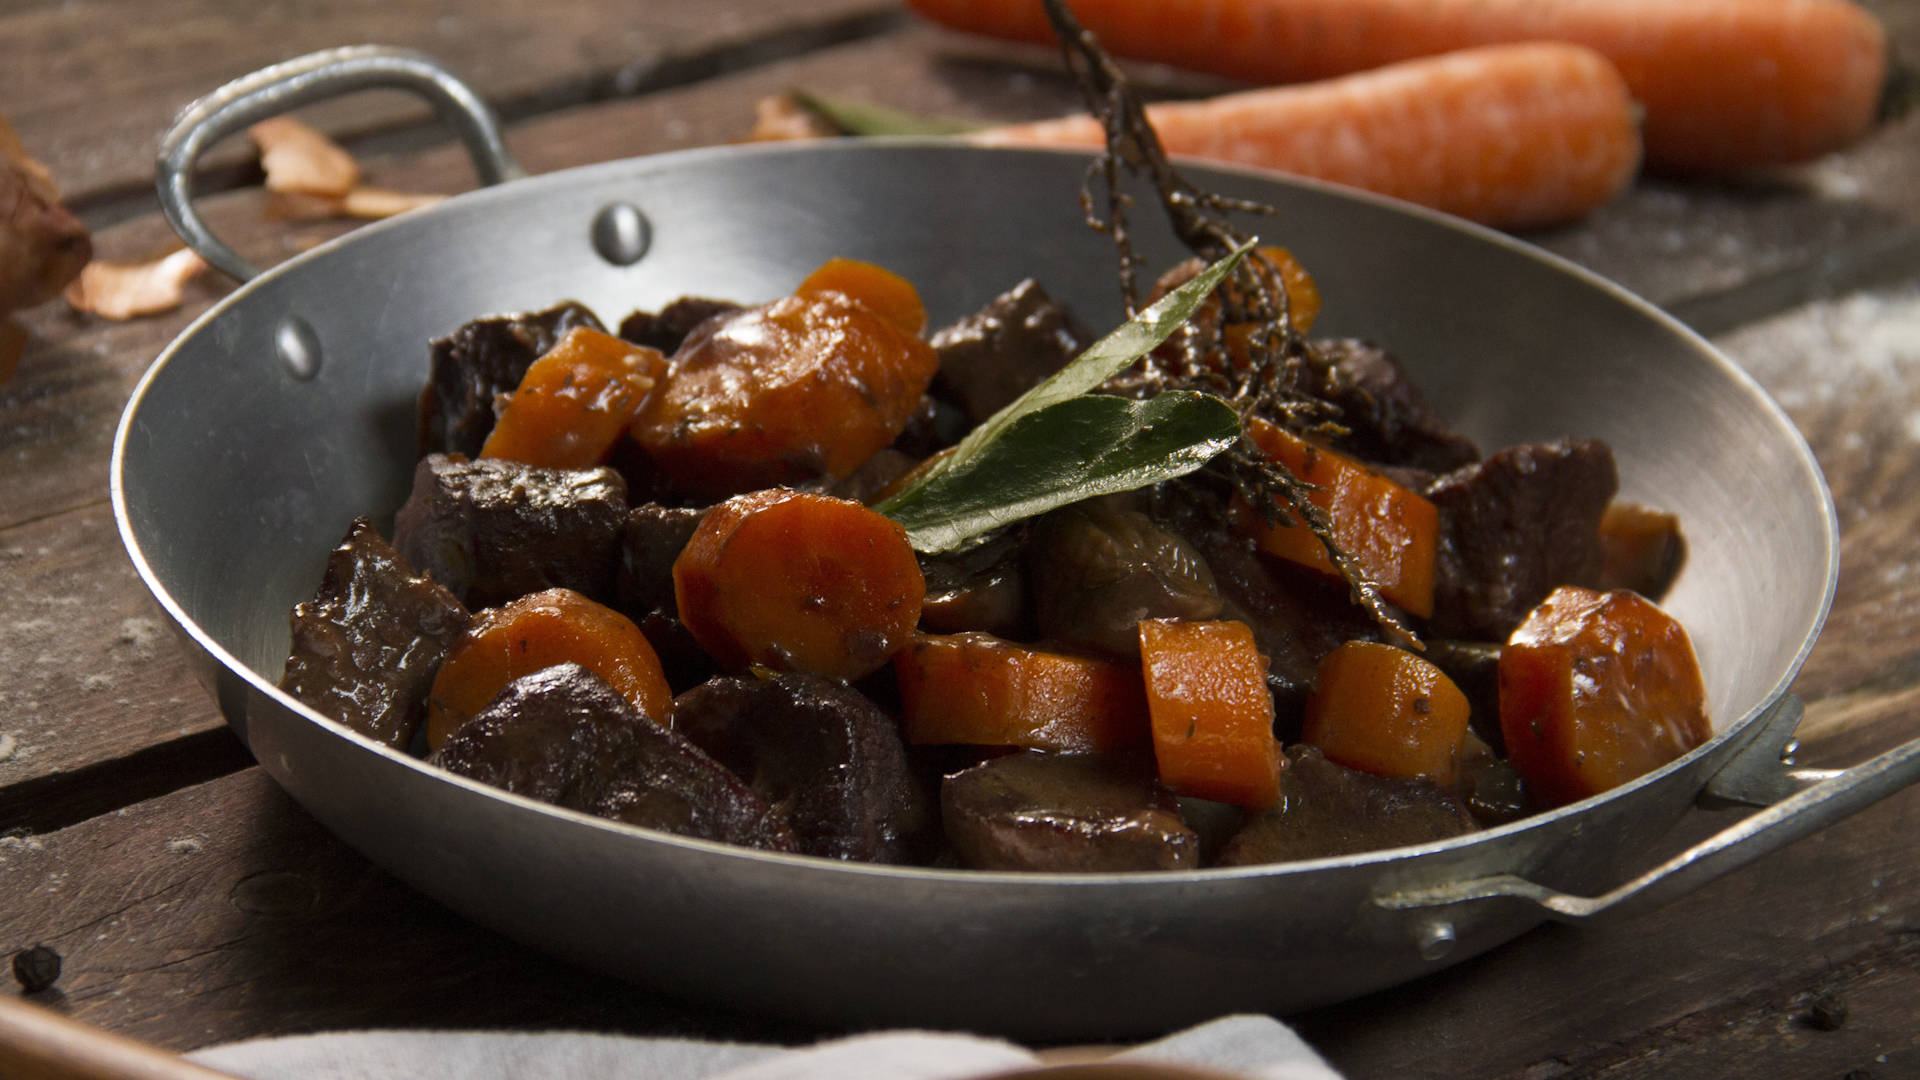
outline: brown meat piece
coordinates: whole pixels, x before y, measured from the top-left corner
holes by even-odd
[[[602,679],[578,664],[563,664],[514,680],[484,709],[457,729],[428,761],[455,773],[540,801],[631,824],[697,838],[777,851],[793,851],[793,834],[782,818],[746,785],[681,736],[646,719]]]
[[[1617,488],[1617,473],[1610,448],[1604,442],[1561,440],[1508,447],[1475,464],[1440,477],[1424,493],[1439,509],[1439,542],[1432,627],[1437,633],[1483,640],[1503,640],[1525,615],[1559,585],[1595,579],[1601,565],[1599,523]]]
[[[591,310],[571,300],[539,313],[509,315],[475,320],[430,343],[430,372],[418,402],[418,453],[455,453],[477,457],[494,425],[496,396],[514,391],[530,365],[576,326],[604,329]]]
[[[1256,865],[1353,854],[1433,841],[1474,831],[1476,822],[1458,798],[1429,781],[1379,777],[1332,763],[1316,747],[1293,747],[1283,774],[1281,802],[1249,820],[1221,851],[1218,866]]]
[[[1182,821],[1175,795],[1155,782],[1149,765],[1100,756],[1024,752],[998,757],[948,777],[941,790],[942,815],[949,841],[962,864],[975,869],[1063,872],[1107,872],[1186,869],[1198,866],[1200,837]]]
[[[939,356],[940,367],[934,381],[934,393],[959,405],[974,425],[981,422],[1075,358],[1093,340],[1066,309],[1052,300],[1038,283],[1028,278],[974,313],[937,332],[930,340]]]
[[[467,460],[438,454],[423,458],[416,468],[412,494],[395,518],[395,546],[401,554],[474,608],[494,606],[533,592],[563,586],[603,602],[613,597],[619,556],[619,538],[627,513],[625,481],[612,469],[569,470],[541,468],[501,459]]]
[[[675,729],[750,785],[761,797],[784,813],[803,853],[853,861],[903,863],[915,861],[925,850],[932,808],[910,766],[894,721],[858,692],[843,684],[809,675],[781,674],[769,678],[727,677],[712,679],[675,699]]]
[[[1452,430],[1426,400],[1397,358],[1374,344],[1354,339],[1333,339],[1314,342],[1314,351],[1326,364],[1310,368],[1312,382],[1307,392],[1338,407],[1347,433],[1334,441],[1333,447],[1368,462],[1442,473],[1473,463],[1481,456],[1472,441]]]
[[[1022,544],[1015,529],[996,532],[981,543],[938,555],[923,555],[920,560],[927,587],[921,610],[921,627],[936,634],[952,634],[975,630],[1011,640],[1025,640],[1031,636]]]
[[[1164,618],[1207,620],[1219,616],[1223,603],[1208,562],[1189,541],[1118,499],[1099,499],[1078,503],[1050,512],[1034,523],[1028,547],[1027,568],[1041,637],[1130,661],[1139,657],[1138,625],[1143,619]]]
[[[729,301],[687,296],[672,301],[658,312],[635,311],[622,320],[617,336],[632,343],[657,349],[670,357],[677,350],[692,331],[711,318],[742,310],[742,305]]]
[[[310,707],[383,744],[403,750],[409,746],[424,717],[426,700],[441,660],[469,621],[469,613],[446,588],[418,575],[364,518],[355,520],[343,542],[330,554],[322,582],[313,598],[294,607],[291,617],[291,652],[279,687]]]

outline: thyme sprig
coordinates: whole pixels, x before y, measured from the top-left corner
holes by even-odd
[[[1338,429],[1336,411],[1306,390],[1309,375],[1326,367],[1297,327],[1279,267],[1256,250],[1236,268],[1232,280],[1217,292],[1218,318],[1188,327],[1164,348],[1150,355],[1116,387],[1141,397],[1169,390],[1201,391],[1221,397],[1242,417],[1241,438],[1205,466],[1201,475],[1227,486],[1272,525],[1303,522],[1323,543],[1352,596],[1392,640],[1418,649],[1418,638],[1384,601],[1379,588],[1335,537],[1330,516],[1308,498],[1314,489],[1254,445],[1244,432],[1247,418],[1258,415],[1306,433]],[[1114,237],[1122,299],[1130,315],[1138,310],[1140,257],[1133,247],[1129,221],[1132,199],[1121,186],[1127,176],[1142,175],[1150,182],[1176,239],[1211,264],[1252,239],[1232,224],[1231,214],[1279,218],[1276,207],[1200,189],[1173,167],[1126,75],[1060,0],[1042,0],[1068,68],[1080,86],[1089,111],[1103,125],[1107,147],[1089,166],[1080,196],[1089,225]],[[1241,347],[1230,346],[1221,328],[1238,325],[1254,327]],[[1104,216],[1095,197],[1096,184],[1105,190]]]

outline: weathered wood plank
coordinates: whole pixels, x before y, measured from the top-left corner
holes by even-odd
[[[573,104],[610,93],[632,92],[664,78],[690,77],[773,53],[867,31],[893,16],[895,6],[882,0],[779,0],[720,6],[695,0],[657,0],[613,8],[587,0],[567,0],[531,5],[508,0],[474,0],[456,5],[399,4],[365,0],[319,5],[247,0],[179,0],[159,18],[143,0],[101,0],[88,4],[16,3],[0,8],[0,40],[6,41],[8,62],[0,67],[0,99],[29,149],[44,161],[70,195],[84,200],[103,192],[148,191],[157,142],[182,107],[231,78],[313,50],[373,42],[424,49],[469,81],[487,98],[522,110]],[[314,114],[322,125],[345,136],[415,122],[428,114],[416,100],[385,93]]]

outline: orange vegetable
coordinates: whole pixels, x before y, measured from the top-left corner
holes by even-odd
[[[1599,54],[1575,45],[1539,43],[1488,47],[1402,63],[1323,82],[1240,92],[1202,101],[1155,103],[1146,113],[1169,154],[1272,169],[1355,186],[1501,227],[1517,228],[1569,221],[1608,203],[1630,183],[1640,164],[1640,145],[1632,99],[1618,72]],[[1082,115],[987,130],[971,137],[984,144],[1102,147],[1105,135],[1095,119]]]
[[[635,345],[585,326],[574,328],[529,366],[481,450],[480,457],[502,458],[548,468],[590,468],[604,463],[665,370],[665,359],[657,350]]]
[[[429,693],[427,725],[428,746],[436,749],[461,724],[483,708],[512,680],[567,661],[579,663],[604,679],[646,717],[664,726],[670,723],[673,696],[655,652],[635,624],[622,615],[570,589],[557,588],[527,595],[502,606],[479,611],[444,660]]]
[[[1289,315],[1296,330],[1304,335],[1310,330],[1321,307],[1322,300],[1316,283],[1310,273],[1287,248],[1264,245],[1256,249],[1248,262],[1271,289],[1276,284],[1284,289],[1288,297]],[[1148,302],[1156,301],[1189,281],[1206,267],[1204,260],[1192,258],[1177,265],[1156,280]],[[1217,295],[1209,295],[1189,320],[1190,324],[1209,324],[1218,320],[1220,303]],[[1236,324],[1227,331],[1240,352],[1244,356],[1244,341],[1256,328],[1249,324]],[[1230,277],[1221,287],[1222,292],[1238,292],[1238,280]]]
[[[786,489],[773,489],[738,496],[708,510],[672,568],[679,618],[696,640],[720,665],[737,670],[751,664],[842,679],[856,679],[877,669],[911,637],[924,598],[925,582],[902,527],[857,502]]]
[[[1320,748],[1330,761],[1379,776],[1429,778],[1448,787],[1457,782],[1467,737],[1470,706],[1464,694],[1438,667],[1412,652],[1385,644],[1350,640],[1321,660],[1315,688],[1306,705],[1302,741]]]
[[[1161,781],[1176,792],[1257,810],[1278,803],[1283,757],[1273,732],[1274,706],[1266,684],[1267,663],[1256,648],[1250,627],[1238,621],[1196,622],[1156,619],[1139,623],[1141,655],[1157,765]]]
[[[1552,41],[1581,44],[1604,54],[1622,73],[1634,99],[1645,106],[1644,134],[1649,162],[1666,170],[1711,171],[1804,160],[1846,145],[1871,130],[1889,74],[1886,33],[1874,15],[1848,0],[1215,0],[1160,3],[1155,0],[1072,0],[1072,12],[1116,55],[1159,61],[1258,83],[1288,83],[1345,75],[1401,61],[1501,42]],[[1053,32],[1037,0],[908,0],[913,8],[949,26],[1002,37],[1052,43]]]
[[[1555,806],[1600,793],[1657,768],[1712,737],[1700,671],[1685,629],[1648,600],[1624,590],[1601,593],[1573,586],[1559,587],[1520,624],[1502,650],[1499,666],[1500,720],[1509,758],[1536,797]]]
[[[667,380],[650,396],[630,431],[675,490],[695,497],[716,497],[817,478],[842,479],[897,436],[914,413],[939,364],[933,348],[866,304],[834,290],[787,298],[719,318],[689,339],[672,359]]]
[[[904,278],[872,263],[837,257],[829,260],[810,274],[795,290],[796,295],[803,296],[826,291],[839,292],[863,303],[885,317],[899,329],[910,335],[920,335],[926,327],[926,311],[916,289]]]
[[[1657,602],[1671,585],[1685,560],[1686,546],[1676,515],[1624,500],[1615,500],[1607,506],[1599,525],[1599,543],[1603,562],[1597,581],[1588,583],[1601,590],[1620,588],[1630,589]]]
[[[973,632],[947,636],[919,634],[893,660],[901,697],[903,734],[910,743],[929,745],[959,744],[1028,748],[1064,752],[1104,752],[1143,744],[1148,738],[1147,706],[1138,671],[1129,666],[1097,659],[1029,648],[983,633]]]
[[[1255,444],[1302,480],[1319,488],[1308,499],[1331,515],[1335,539],[1388,599],[1421,618],[1432,614],[1438,514],[1432,502],[1370,470],[1351,457],[1315,445],[1275,425],[1253,417],[1246,431]],[[1337,572],[1323,542],[1303,523],[1270,527],[1249,513],[1246,518],[1262,551],[1325,573]]]

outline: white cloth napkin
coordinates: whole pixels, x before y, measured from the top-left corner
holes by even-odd
[[[968,1035],[904,1031],[854,1036],[793,1049],[776,1046],[568,1033],[364,1031],[252,1040],[203,1049],[187,1056],[197,1064],[251,1080],[826,1080],[837,1077],[869,1080],[970,1080],[1041,1064],[1034,1053],[1013,1043]],[[1286,1025],[1266,1016],[1240,1015],[1225,1017],[1125,1051],[1105,1060],[1190,1066],[1215,1070],[1248,1080],[1339,1080],[1338,1074]]]

